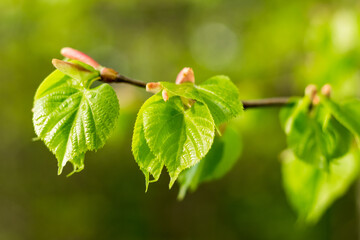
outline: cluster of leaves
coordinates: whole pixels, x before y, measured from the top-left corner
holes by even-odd
[[[170,189],[177,179],[180,186],[178,198],[183,199],[188,189],[194,191],[200,183],[220,178],[229,171],[241,154],[241,139],[237,131],[230,126],[224,127],[225,123],[238,116],[243,112],[238,90],[227,76],[215,76],[198,85],[191,82],[178,84],[166,82],[155,83],[160,91],[148,99],[139,110],[135,124],[132,142],[132,151],[139,168],[145,174],[146,190],[150,182],[158,180],[165,167],[170,177]],[[356,141],[360,135],[360,100],[352,100],[339,104],[330,99],[329,94],[317,94],[314,102],[314,95],[307,94],[302,98],[294,98],[280,111],[280,122],[287,136],[288,149],[282,153],[282,171],[284,188],[292,205],[298,213],[300,221],[315,223],[331,203],[345,192],[358,175],[360,165]],[[59,175],[68,161],[73,165],[73,173],[84,169],[84,156],[87,151],[93,151],[102,147],[115,127],[119,111],[118,99],[112,87],[106,83],[92,88],[93,83],[109,72],[87,56],[70,49],[69,52],[81,57],[93,64],[96,68],[76,60],[59,61],[53,62],[57,69],[44,80],[35,94],[33,122],[36,134],[55,155],[58,161]]]
[[[226,76],[216,76],[198,85],[192,83],[176,84],[161,82],[161,88],[168,90],[169,100],[165,102],[159,93],[149,98],[143,105],[138,114],[134,130],[132,148],[135,159],[146,178],[146,190],[150,181],[150,173],[153,177],[154,181],[158,180],[165,165],[171,178],[170,188],[182,171],[196,165],[191,171],[202,177],[195,178],[188,171],[183,174],[179,182],[182,186],[181,195],[183,197],[189,185],[193,189],[201,182],[220,177],[228,171],[240,155],[239,138],[235,130],[230,129],[226,130],[224,137],[216,136],[215,131],[222,123],[226,122],[242,113],[243,109],[236,86]],[[39,87],[35,95],[33,121],[36,134],[55,155],[58,161],[59,175],[68,161],[72,163],[74,169],[72,173],[80,171],[84,168],[84,158],[87,151],[97,150],[102,147],[115,127],[119,111],[118,100],[114,91],[109,84],[101,84],[95,88],[91,87],[93,83],[101,78],[99,70],[82,62],[74,60],[61,61],[56,59],[54,63],[57,69],[46,78]],[[214,146],[212,152],[208,153],[214,142]],[[202,163],[197,165],[205,156],[207,156]],[[210,163],[211,167],[205,167]]]
[[[170,176],[170,188],[182,171],[195,165],[201,161],[208,153],[213,144],[216,129],[223,123],[237,116],[242,113],[243,109],[236,86],[232,83],[228,77],[222,76],[215,76],[198,85],[191,83],[176,84],[165,82],[160,83],[162,88],[168,92],[169,100],[165,102],[160,93],[149,98],[143,105],[139,111],[135,125],[132,146],[133,154],[137,163],[144,174],[146,179],[146,187],[150,183],[150,174],[155,182],[158,180],[164,165]],[[187,184],[185,180],[179,183]]]
[[[358,157],[358,151],[355,140],[360,136],[360,122],[356,119],[360,119],[360,101],[356,100],[349,101],[339,104],[335,102],[327,96],[321,94],[317,95],[319,100],[315,105],[309,96],[293,99],[291,104],[283,108],[280,114],[280,119],[283,128],[287,136],[287,141],[289,149],[282,154],[282,168],[284,187],[290,202],[298,213],[300,221],[308,223],[315,223],[330,204],[337,198],[342,195],[355,179],[357,177],[359,168]]]

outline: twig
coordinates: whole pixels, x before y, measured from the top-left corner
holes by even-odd
[[[254,108],[269,107],[278,107],[283,106],[289,103],[289,98],[287,97],[277,97],[275,98],[258,99],[254,100],[242,100],[243,105],[244,109]],[[146,88],[146,82],[141,81],[129,78],[120,74],[118,74],[116,78],[111,82],[121,83],[125,83],[136,86],[144,88]]]

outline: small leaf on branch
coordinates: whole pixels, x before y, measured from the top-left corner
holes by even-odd
[[[234,165],[239,158],[242,150],[242,145],[240,136],[238,132],[234,129],[228,126],[225,132],[222,136],[216,136],[212,147],[206,156],[199,163],[192,167],[182,172],[178,179],[180,186],[179,194],[178,195],[178,199],[182,200],[184,198],[187,191],[190,188],[191,191],[195,191],[200,183],[218,179],[222,177],[231,170]]]
[[[351,131],[354,136],[360,137],[360,100],[356,99],[349,100],[341,104],[338,104],[331,99],[325,96],[320,96],[322,104],[332,113],[332,114],[339,122]]]
[[[315,106],[311,106],[311,100],[307,95],[302,99],[294,99],[293,104],[283,108],[280,113],[280,117],[283,128],[287,136],[287,141],[288,145],[293,151],[297,158],[312,164],[320,168],[326,168],[331,160],[345,155],[349,149],[352,139],[350,132],[342,125],[338,122],[327,108],[321,102]]]

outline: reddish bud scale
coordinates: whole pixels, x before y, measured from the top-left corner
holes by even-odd
[[[305,95],[309,97],[312,101],[314,99],[317,93],[317,87],[313,84],[308,85],[305,89]]]
[[[163,99],[165,102],[169,100],[169,97],[167,91],[165,89],[162,91],[162,95]]]
[[[176,80],[176,84],[180,84],[186,82],[196,83],[195,82],[194,73],[192,69],[188,67],[186,67],[182,69],[177,76]]]
[[[94,60],[94,59],[87,55],[82,52],[72,48],[66,47],[61,49],[61,53],[63,56],[71,59],[80,61],[89,65],[93,67],[97,70],[99,70],[101,69],[101,65]]]
[[[327,97],[330,97],[331,95],[332,89],[330,84],[326,84],[322,87],[321,92],[321,93]]]
[[[160,91],[161,91],[161,86],[159,82],[149,82],[151,83],[147,83],[146,86],[146,91],[149,92],[156,94],[157,93]]]
[[[114,69],[103,67],[102,69],[101,67],[100,74],[102,79],[107,82],[111,82],[115,80],[116,80],[118,74],[119,73],[114,70]]]

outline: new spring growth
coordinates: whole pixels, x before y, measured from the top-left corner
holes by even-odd
[[[331,84],[326,84],[322,87],[321,92],[322,94],[327,97],[330,98],[332,90],[331,86],[329,85]]]
[[[61,54],[65,57],[75,60],[80,61],[89,65],[100,72],[100,75],[103,81],[107,82],[111,82],[115,80],[117,78],[118,72],[110,68],[103,67],[92,58],[84,53],[75,49],[67,47],[61,49]]]
[[[188,67],[186,67],[182,69],[177,76],[175,83],[178,84],[184,83],[187,82],[195,83],[194,73],[192,69]],[[164,88],[163,90],[159,82],[151,82],[146,84],[146,91],[149,92],[156,94],[162,90],[162,95],[163,99],[165,102],[168,101],[169,97],[167,92]]]
[[[54,59],[53,58],[52,63],[56,69],[57,69],[63,73],[75,79],[80,80],[85,78],[86,79],[90,79],[95,78],[99,75],[96,73],[92,72],[80,65],[73,63],[60,60],[56,59]]]
[[[196,83],[195,82],[194,73],[192,69],[193,68],[186,67],[182,69],[177,76],[176,80],[176,84],[180,84],[186,82]]]
[[[160,83],[158,82],[149,82],[151,83],[147,83],[146,86],[146,91],[149,92],[156,94],[156,93],[160,92],[162,88],[161,87]]]
[[[84,53],[75,49],[67,47],[61,49],[61,54],[65,57],[69,58],[70,59],[77,60],[81,62],[85,63],[91,66],[97,70],[100,70],[101,67],[103,67],[92,58]]]
[[[312,102],[313,105],[315,105],[319,104],[320,100],[320,99],[317,95],[317,87],[313,84],[308,85],[305,89],[305,95],[309,97]]]

